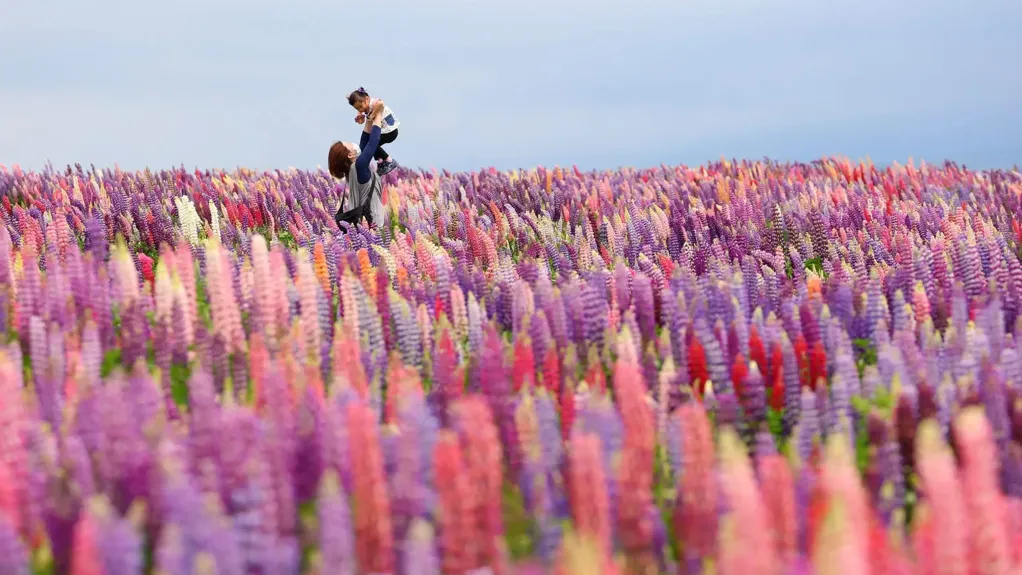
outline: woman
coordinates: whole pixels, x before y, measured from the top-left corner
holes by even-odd
[[[379,146],[383,114],[376,114],[372,119],[372,126],[368,141],[361,152],[353,145],[342,142],[335,142],[331,147],[328,154],[328,169],[333,177],[347,180],[348,192],[346,200],[342,198],[342,204],[335,216],[335,220],[340,228],[346,232],[346,228],[340,224],[345,222],[352,226],[357,225],[364,217],[370,226],[386,226],[386,215],[382,199],[382,184],[378,175],[370,167],[370,163]],[[350,207],[347,211],[343,211],[346,204]]]

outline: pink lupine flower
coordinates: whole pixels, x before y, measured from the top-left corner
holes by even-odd
[[[777,455],[768,455],[758,460],[758,470],[763,499],[777,555],[782,567],[792,565],[798,551],[798,523],[796,518],[794,481],[791,469],[783,456]]]
[[[868,568],[869,513],[866,493],[859,479],[847,437],[837,434],[828,438],[826,457],[822,466],[819,487],[824,507],[823,521],[814,535],[812,554],[813,565],[818,572],[857,574],[867,572]]]
[[[83,513],[75,526],[73,537],[70,575],[106,575],[103,567],[98,528],[96,520],[91,513]]]
[[[687,560],[694,561],[713,558],[716,554],[717,545],[718,499],[718,482],[716,470],[716,461],[711,424],[701,402],[688,402],[677,409],[675,416],[681,435],[683,461],[677,486],[677,497],[673,517],[675,532],[683,548]]]
[[[961,412],[954,424],[954,433],[957,451],[962,462],[961,477],[966,512],[972,527],[968,532],[970,572],[995,574],[1010,573],[1012,556],[1005,514],[1005,498],[998,485],[998,456],[990,424],[981,407],[970,407]]]
[[[368,379],[360,355],[359,343],[357,339],[357,329],[346,320],[343,324],[339,322],[335,325],[333,341],[332,360],[333,381],[331,387],[331,394],[349,388],[354,390],[360,398],[364,399],[368,397],[369,390]]]
[[[472,512],[476,517],[475,524],[479,534],[478,558],[472,567],[489,566],[498,575],[506,571],[506,551],[504,547],[504,531],[501,500],[503,457],[498,430],[489,407],[483,397],[472,395],[458,400],[453,407],[455,425],[461,436],[468,480],[474,487],[476,495]]]
[[[22,372],[21,368],[4,348],[0,346],[0,407],[0,491],[0,509],[7,512],[9,521],[17,529],[25,528],[21,507],[27,503],[26,480],[29,473],[28,458],[24,441],[27,424],[25,404],[22,399],[23,389]]]
[[[615,367],[614,382],[617,401],[624,427],[624,440],[618,472],[618,481],[620,488],[618,495],[618,527],[625,549],[631,553],[644,555],[651,550],[653,528],[647,511],[652,502],[652,478],[655,431],[653,413],[646,396],[646,388],[636,361],[621,358]],[[620,338],[627,341],[629,335],[627,329]],[[626,342],[623,347],[631,348]]]
[[[968,545],[969,517],[966,512],[961,482],[950,450],[944,441],[940,428],[934,420],[929,419],[922,422],[917,433],[917,469],[925,496],[914,530],[914,540],[917,559],[921,573],[969,574]]]
[[[750,463],[743,443],[734,430],[726,428],[721,431],[720,440],[721,474],[720,478],[722,494],[727,502],[729,512],[722,520],[720,528],[720,541],[719,572],[723,575],[741,575],[747,573],[781,573],[781,564],[777,548],[771,536],[769,514],[757,488]]]
[[[301,312],[302,337],[299,344],[302,349],[301,360],[311,366],[318,367],[320,362],[322,335],[319,320],[319,298],[321,294],[319,282],[312,267],[308,254],[303,248],[298,251],[298,276],[297,285],[300,296]]]
[[[577,531],[592,538],[602,551],[608,555],[611,551],[611,532],[607,486],[604,471],[602,449],[600,439],[596,435],[575,431],[572,436],[568,450],[569,469],[567,490],[571,506],[572,518]]]
[[[271,281],[270,259],[265,237],[256,233],[252,238],[251,253],[253,283],[253,325],[259,330],[266,330],[274,323],[273,288]]]
[[[368,573],[391,573],[394,567],[393,544],[393,533],[391,528],[390,505],[380,448],[378,428],[373,413],[369,407],[359,401],[351,401],[347,406],[346,412],[353,481],[352,497],[359,503],[354,506],[353,520],[356,537],[356,553],[360,569]]]
[[[456,435],[450,431],[441,431],[434,448],[433,461],[436,486],[439,497],[439,506],[440,548],[442,552],[441,567],[444,575],[463,575],[470,569],[479,553],[477,547],[478,541],[473,535],[478,527],[476,523],[477,516],[472,511],[478,492],[470,480],[463,453]]]

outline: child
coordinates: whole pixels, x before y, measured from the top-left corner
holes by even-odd
[[[355,119],[356,123],[365,124],[366,128],[363,132],[360,143],[360,149],[364,149],[369,139],[369,127],[376,116],[382,114],[380,145],[373,156],[377,161],[377,173],[382,176],[390,172],[398,166],[397,162],[391,159],[388,153],[383,149],[383,145],[391,143],[397,139],[399,122],[391,110],[382,100],[370,97],[363,87],[348,95],[348,103],[359,112]]]

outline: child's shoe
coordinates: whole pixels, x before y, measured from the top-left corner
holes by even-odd
[[[394,159],[389,159],[384,162],[378,164],[377,169],[377,174],[381,176],[385,175],[389,173],[398,167],[398,163]]]

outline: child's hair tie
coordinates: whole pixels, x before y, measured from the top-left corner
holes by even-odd
[[[367,94],[366,90],[362,87],[359,87],[357,91],[359,93],[365,95]]]

